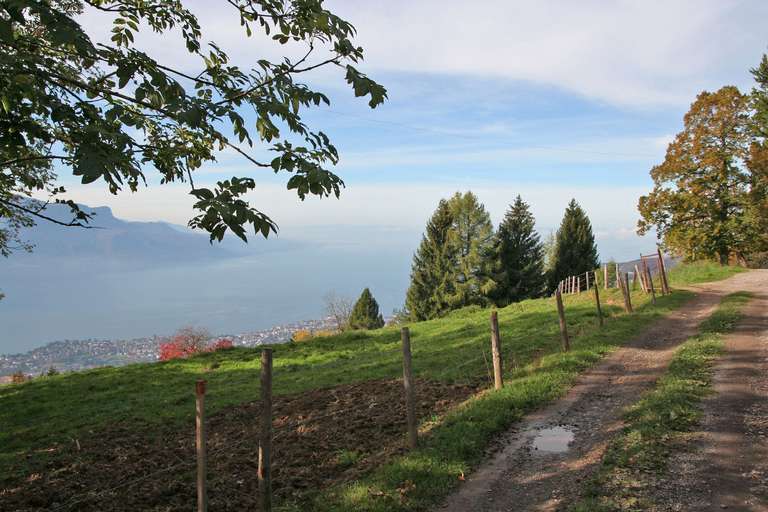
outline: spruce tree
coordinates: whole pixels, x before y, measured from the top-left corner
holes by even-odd
[[[382,316],[379,312],[379,307],[377,302],[370,292],[369,288],[365,287],[360,297],[353,307],[349,320],[349,327],[354,330],[361,329],[376,329],[384,326],[384,321]]]
[[[494,257],[493,227],[488,213],[473,193],[469,191],[462,194],[458,192],[447,202],[453,219],[452,231],[453,239],[456,246],[455,277],[454,293],[448,299],[453,309],[475,304],[486,305],[490,302],[488,298],[495,290],[495,283],[492,278]]]
[[[452,234],[453,218],[446,200],[441,200],[436,210],[430,219],[413,260],[410,285],[406,296],[406,309],[413,320],[424,320],[442,316],[450,310],[451,306],[448,299],[454,294],[456,252]]]
[[[566,277],[575,275],[596,269],[599,265],[598,254],[590,221],[586,214],[576,201],[572,198],[566,210],[556,237],[556,244],[553,265],[548,277],[549,290],[554,290],[559,282]]]
[[[535,220],[527,205],[518,194],[515,201],[508,209],[496,235],[496,247],[497,269],[496,280],[497,286],[493,294],[495,305],[502,307],[511,303],[540,296],[545,290],[544,261],[544,248],[539,235],[535,230]]]

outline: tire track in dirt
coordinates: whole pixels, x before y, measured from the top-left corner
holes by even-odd
[[[746,272],[724,281],[698,286],[696,297],[605,358],[601,363],[583,375],[565,397],[547,408],[529,415],[506,434],[500,450],[474,473],[439,509],[447,512],[536,511],[562,510],[579,497],[583,481],[595,472],[609,442],[622,428],[621,414],[624,408],[637,400],[643,392],[649,389],[666,369],[676,348],[684,341],[697,333],[699,324],[710,315],[726,294],[742,290],[758,293],[768,285],[768,273]],[[555,445],[565,433],[571,433],[573,438],[564,451],[543,451],[535,446]],[[551,443],[542,442],[541,434],[555,433]],[[563,426],[564,430],[551,430]]]

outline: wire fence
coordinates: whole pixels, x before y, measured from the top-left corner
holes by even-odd
[[[291,378],[292,371],[273,367],[271,349],[264,349],[264,354],[270,353],[266,367],[262,357],[262,391],[265,371],[270,391],[259,401],[258,414],[270,427],[266,434],[261,428],[252,435],[245,435],[248,430],[244,422],[241,439],[221,441],[222,446],[209,452],[205,413],[201,400],[199,384],[196,396],[199,420],[197,425],[195,456],[184,459],[176,454],[162,467],[104,489],[86,491],[50,508],[54,512],[81,510],[86,505],[127,491],[138,485],[167,473],[183,471],[198,466],[197,487],[199,512],[207,512],[207,493],[207,461],[242,450],[247,450],[258,456],[258,491],[246,492],[230,481],[226,489],[218,488],[218,492],[231,492],[248,500],[258,502],[260,511],[271,510],[271,481],[264,483],[265,479],[271,478],[270,461],[271,446],[294,442],[292,437],[317,425],[339,422],[362,415],[377,416],[372,413],[379,408],[379,417],[394,413],[407,415],[392,405],[391,396],[380,400],[372,395],[354,405],[329,392],[337,399],[302,415],[276,417],[272,406],[271,383],[276,377]],[[660,252],[654,255],[642,255],[632,272],[622,272],[621,268],[595,270],[562,280],[556,291],[559,321],[564,350],[569,350],[570,346],[564,307],[560,295],[577,293],[597,287],[594,294],[601,327],[603,317],[600,307],[599,290],[609,285],[606,275],[615,273],[614,286],[623,287],[622,282],[629,286],[630,274],[634,283],[651,293],[655,273],[660,293],[667,293],[669,288],[664,264]],[[411,364],[410,336],[408,328],[404,327],[401,332],[401,347],[365,352],[354,357],[357,365],[391,365],[393,360],[400,360],[403,366],[403,384],[401,406],[404,402],[408,418],[400,418],[398,424],[404,423],[403,439],[418,439],[418,427],[415,416],[409,412],[416,408],[415,398],[419,393],[419,381],[414,380]],[[502,384],[502,359],[506,353],[507,363],[516,366],[513,353],[501,351],[497,317],[495,311],[491,315],[489,345],[480,347],[480,355],[459,361],[445,361],[455,375],[462,375],[468,384],[479,384],[487,380],[488,386],[500,388]],[[337,361],[322,364],[323,368],[332,368],[342,362]],[[291,400],[283,400],[282,404],[292,404]]]

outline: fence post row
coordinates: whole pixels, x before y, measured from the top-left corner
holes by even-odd
[[[652,275],[650,270],[645,259],[641,255],[642,263],[643,261],[644,273],[646,280],[647,288],[651,295],[651,301],[655,306],[656,302],[655,289],[653,284]]]
[[[258,473],[259,503],[261,512],[271,512],[272,508],[271,463],[272,417],[272,378],[273,356],[272,349],[263,349],[261,356],[261,380],[260,384],[261,402],[261,418],[258,460]]]
[[[557,308],[559,319],[559,323],[562,341],[563,349],[566,352],[570,350],[570,343],[569,339],[564,311],[561,293],[560,295],[559,291],[556,295],[556,300]]]
[[[204,409],[205,405],[206,380],[198,380],[196,383],[196,410],[195,419],[196,433],[195,442],[197,465],[196,485],[197,489],[197,508],[198,512],[207,512],[208,506],[207,487],[206,482],[207,468],[205,418],[205,413]]]
[[[657,246],[657,252],[659,264],[659,270],[661,275],[662,293],[665,294],[670,294],[670,291],[666,273],[665,263],[664,262],[660,247]]]
[[[490,316],[491,328],[491,344],[493,364],[494,380],[494,389],[499,390],[503,388],[502,362],[500,344],[501,343],[499,331],[497,311],[492,311]]]
[[[412,363],[410,339],[410,335],[408,327],[401,328],[401,336],[403,355],[403,375],[404,389],[406,401],[406,408],[408,437],[407,439],[409,448],[416,448],[418,440],[417,424],[415,406],[415,388],[412,367]]]

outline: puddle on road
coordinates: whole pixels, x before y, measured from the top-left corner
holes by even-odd
[[[533,441],[533,450],[544,453],[561,453],[566,452],[569,448],[570,443],[574,440],[575,433],[567,427],[558,426],[540,430],[537,434]]]

